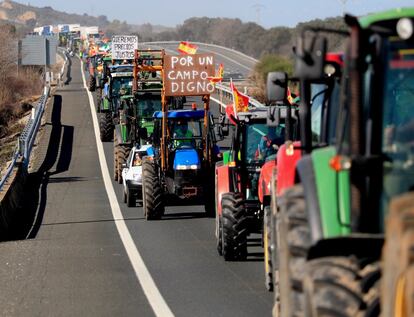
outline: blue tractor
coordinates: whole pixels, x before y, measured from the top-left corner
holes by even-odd
[[[154,151],[154,156],[145,158],[143,162],[143,181],[142,192],[144,216],[147,220],[159,219],[163,216],[166,203],[177,199],[183,203],[204,202],[206,212],[208,216],[214,216],[214,167],[219,155],[214,129],[214,122],[208,106],[208,99],[207,95],[204,99],[204,110],[182,110],[158,111],[154,113],[154,128],[152,136],[152,143]]]

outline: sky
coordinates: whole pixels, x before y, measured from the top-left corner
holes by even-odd
[[[206,0],[202,1],[196,0],[122,0],[118,2],[113,0],[35,0],[25,1],[17,0],[17,2],[38,7],[50,6],[56,10],[80,14],[86,13],[93,16],[106,15],[109,20],[117,19],[132,24],[150,23],[156,25],[175,26],[184,22],[188,17],[220,17],[239,18],[244,22],[253,21],[266,28],[278,26],[294,26],[298,23],[307,21],[317,18],[333,17],[343,15],[344,12],[356,15],[362,15],[392,8],[414,6],[414,0]]]

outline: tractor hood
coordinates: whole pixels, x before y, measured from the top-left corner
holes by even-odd
[[[191,148],[187,148],[189,149],[177,149],[175,153],[174,164],[174,170],[184,170],[191,169],[193,170],[198,169],[201,167],[200,160],[198,154],[196,150]]]

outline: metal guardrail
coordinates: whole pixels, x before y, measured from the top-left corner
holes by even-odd
[[[32,113],[30,118],[22,132],[19,137],[16,149],[13,155],[12,160],[7,168],[6,172],[0,181],[0,191],[2,191],[5,183],[6,183],[18,161],[22,160],[24,168],[27,168],[30,160],[30,156],[33,146],[35,140],[40,126],[42,117],[45,109],[46,103],[50,93],[50,86],[44,86],[43,93],[38,102],[36,106],[32,109]],[[60,77],[61,78],[63,74],[67,60],[67,56],[63,53],[65,60],[61,70]]]
[[[217,83],[216,85],[216,89],[220,95],[221,92],[226,98],[227,98],[233,101],[233,94],[230,88],[222,84]],[[260,108],[266,106],[255,99],[251,97],[249,97],[249,106],[251,107]]]

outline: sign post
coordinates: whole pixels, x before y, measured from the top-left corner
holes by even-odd
[[[115,60],[125,60],[123,59],[129,60],[134,59],[135,54],[134,54],[136,49],[138,49],[138,37],[136,36],[122,35],[116,35],[112,37],[112,59]]]

